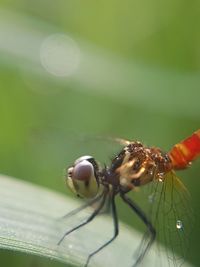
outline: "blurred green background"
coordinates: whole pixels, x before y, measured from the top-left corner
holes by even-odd
[[[113,143],[103,146],[97,137],[112,136],[140,140],[149,145],[156,145],[167,151],[174,144],[186,137],[199,128],[200,122],[200,1],[194,1],[127,1],[51,1],[7,1],[1,0],[0,7],[0,172],[68,194],[71,193],[64,187],[63,176],[63,169],[82,154],[92,154],[105,163],[118,150]],[[188,259],[195,267],[200,265],[199,247],[200,225],[199,202],[199,178],[200,168],[198,160],[192,167],[180,174],[191,193],[191,204],[196,214],[196,221],[191,238],[191,252]],[[30,256],[23,256],[9,252],[0,251],[1,266],[63,266],[56,263]],[[134,219],[130,215],[129,210],[125,211],[118,202],[122,221],[134,226]]]

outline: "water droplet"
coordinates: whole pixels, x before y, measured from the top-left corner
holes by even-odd
[[[163,182],[164,178],[164,173],[158,173],[158,180],[159,182]]]
[[[176,227],[178,230],[183,228],[183,224],[181,220],[177,220],[176,225]]]
[[[70,243],[68,246],[69,249],[72,249],[73,247],[72,243],[71,245]]]
[[[149,172],[149,176],[150,174],[152,177],[153,173],[153,170],[150,170]]]
[[[149,203],[153,203],[155,198],[154,194],[152,194],[148,196],[148,201]]]

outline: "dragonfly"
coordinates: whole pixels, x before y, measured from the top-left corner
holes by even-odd
[[[170,230],[171,226],[165,221],[161,222],[165,240],[168,243],[173,246],[172,241],[177,243],[182,247],[184,240],[180,240],[185,237],[185,230],[184,221],[181,220],[182,216],[177,207],[182,206],[183,212],[190,224],[191,220],[190,213],[187,217],[187,189],[176,175],[176,171],[185,169],[190,166],[192,162],[200,156],[200,128],[190,136],[182,141],[174,145],[170,151],[166,153],[157,147],[148,147],[138,141],[131,141],[120,139],[115,140],[124,146],[119,153],[112,159],[110,165],[102,167],[92,156],[85,155],[80,157],[67,169],[66,182],[69,187],[77,196],[88,200],[85,204],[66,215],[72,216],[91,205],[96,204],[94,209],[87,219],[79,223],[71,229],[64,233],[58,244],[59,246],[69,234],[89,223],[103,210],[107,202],[111,210],[114,228],[113,236],[110,239],[88,255],[85,265],[87,267],[92,257],[93,257],[104,248],[110,244],[119,234],[119,226],[116,202],[116,196],[119,196],[124,203],[135,213],[144,225],[146,229],[144,236],[138,249],[138,254],[137,258],[133,264],[133,266],[139,265],[155,240],[157,235],[156,224],[159,220],[159,217],[168,218],[171,213],[174,225],[175,224],[174,228],[178,231],[178,236],[173,239],[174,230]],[[139,205],[128,196],[129,191],[137,191],[137,189],[155,183],[154,190],[151,195],[152,211],[154,208],[154,219],[147,215]],[[161,184],[161,190],[157,189],[159,184]],[[157,204],[154,205],[155,198]],[[169,193],[165,193],[168,189]]]

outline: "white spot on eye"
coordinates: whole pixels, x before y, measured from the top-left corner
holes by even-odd
[[[41,46],[40,53],[40,60],[43,67],[50,73],[57,76],[69,76],[73,74],[74,74],[78,67],[80,62],[80,52],[79,48],[74,40],[64,34],[55,34],[51,35],[45,39]]]
[[[88,155],[84,155],[86,156],[83,156],[79,158],[75,161],[75,165],[76,165],[80,162],[86,160],[93,159],[93,157]]]
[[[67,170],[69,176],[71,176],[73,171],[73,167],[68,168],[68,172]]]

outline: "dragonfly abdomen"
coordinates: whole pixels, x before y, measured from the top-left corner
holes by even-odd
[[[191,135],[191,136],[179,143],[174,146],[169,153],[169,156],[172,162],[172,165],[174,169],[183,169],[187,167],[188,167],[188,165],[200,155],[200,130],[198,130]]]

